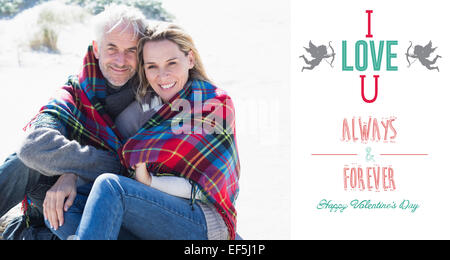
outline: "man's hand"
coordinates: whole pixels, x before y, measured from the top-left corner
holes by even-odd
[[[44,200],[43,206],[44,214],[45,219],[48,220],[52,228],[56,230],[64,224],[63,209],[66,211],[71,207],[76,196],[76,187],[77,175],[69,173],[60,176],[56,183],[47,191],[46,196]]]

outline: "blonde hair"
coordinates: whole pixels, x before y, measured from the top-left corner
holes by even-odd
[[[189,70],[189,80],[196,79],[208,82],[212,84],[212,82],[208,77],[206,73],[198,51],[190,35],[178,25],[172,23],[160,22],[155,25],[148,27],[145,33],[145,36],[141,38],[138,44],[138,74],[140,82],[136,95],[137,100],[141,100],[149,90],[150,83],[146,79],[143,55],[143,50],[145,43],[150,42],[168,40],[178,45],[180,51],[187,55],[191,51],[192,51],[195,61],[194,67]],[[149,91],[152,91],[151,86]]]

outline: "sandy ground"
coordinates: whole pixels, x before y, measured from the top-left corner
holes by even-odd
[[[238,212],[238,233],[245,239],[290,239],[290,174],[289,94],[289,10],[288,1],[227,0],[220,2],[216,1],[198,0],[189,1],[165,0],[162,5],[177,18],[176,22],[183,26],[193,36],[209,74],[218,86],[228,91],[234,102],[237,116],[237,139],[242,168],[240,182],[240,192],[236,207]],[[2,120],[0,134],[0,161],[16,149],[23,134],[21,129],[47,100],[53,90],[65,82],[67,76],[77,72],[89,39],[85,25],[75,25],[69,29],[71,34],[67,32],[60,34],[61,54],[35,53],[20,47],[20,41],[17,37],[29,18],[22,17],[9,21],[0,21],[0,115]],[[69,35],[78,35],[75,39]]]

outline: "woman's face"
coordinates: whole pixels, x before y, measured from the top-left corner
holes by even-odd
[[[195,61],[192,51],[185,55],[174,42],[167,40],[163,40],[161,41],[151,41],[144,44],[143,51],[144,69],[147,80],[155,92],[166,102],[178,93],[184,86],[188,80],[189,76],[189,70],[194,67]]]

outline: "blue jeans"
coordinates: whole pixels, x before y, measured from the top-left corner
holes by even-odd
[[[191,205],[190,200],[176,197],[157,190],[129,178],[112,174],[102,174],[95,181],[87,198],[85,194],[79,193],[72,206],[64,215],[64,224],[55,233],[61,238],[76,234],[76,238],[84,240],[111,240],[118,239],[121,230],[126,230],[140,239],[164,239],[171,240],[180,239],[203,240],[207,239],[207,229],[205,217],[202,210],[197,204]]]
[[[12,208],[22,201],[26,195],[34,204],[40,213],[42,213],[42,205],[47,191],[56,181],[59,176],[53,177],[47,177],[32,169],[27,167],[14,153],[10,155],[0,167],[0,217],[2,216]]]

